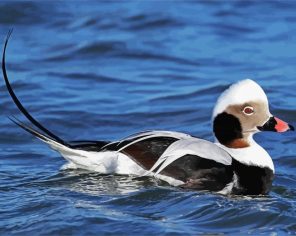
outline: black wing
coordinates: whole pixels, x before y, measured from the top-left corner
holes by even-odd
[[[176,161],[172,163],[171,168],[177,168],[183,171],[184,175],[177,178],[181,180],[186,183],[180,187],[199,190],[220,191],[229,183],[232,181],[234,172],[231,165],[225,165],[217,162],[213,160],[206,159],[198,156],[190,155],[186,155]]]

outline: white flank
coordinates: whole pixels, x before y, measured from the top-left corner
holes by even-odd
[[[232,182],[228,183],[223,189],[216,193],[219,193],[217,194],[227,195],[232,193],[233,188],[237,187],[239,186],[238,182],[238,178],[235,172],[233,176]]]

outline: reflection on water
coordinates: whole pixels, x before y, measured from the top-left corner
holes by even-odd
[[[73,191],[88,194],[86,195],[98,196],[106,194],[111,195],[123,194],[127,194],[138,191],[146,187],[153,186],[156,184],[156,180],[146,177],[139,178],[131,176],[106,175],[102,175],[98,173],[90,173],[80,170],[67,170],[62,173],[65,177],[64,182],[65,188],[70,189],[68,190]],[[49,181],[55,181],[50,179]]]

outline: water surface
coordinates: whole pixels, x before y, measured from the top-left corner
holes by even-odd
[[[7,66],[10,79],[17,94],[28,109],[41,123],[66,140],[84,139],[101,140],[115,140],[143,130],[159,129],[185,132],[212,141],[211,122],[211,111],[219,94],[232,83],[245,78],[253,78],[264,88],[268,95],[272,112],[283,119],[295,124],[296,117],[295,102],[296,26],[296,4],[292,1],[201,1],[197,2],[163,1],[100,2],[94,1],[24,1],[0,1],[0,36],[4,39],[11,26],[14,30],[7,52]],[[0,160],[0,235],[99,235],[142,235],[163,234],[186,235],[225,233],[230,234],[267,234],[276,235],[296,233],[296,184],[295,133],[280,134],[268,133],[256,135],[256,139],[272,155],[276,168],[276,176],[271,193],[264,197],[225,197],[205,192],[185,191],[148,178],[136,178],[129,176],[102,175],[81,170],[61,170],[66,161],[35,138],[25,133],[9,121],[6,115],[21,116],[9,97],[2,82],[0,86],[1,111],[0,128],[0,146],[2,154]]]

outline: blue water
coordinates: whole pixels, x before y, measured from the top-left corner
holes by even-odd
[[[197,2],[165,1],[100,2],[96,1],[38,1],[32,2],[0,1],[0,37],[3,43],[9,29],[13,26],[14,30],[7,52],[7,65],[9,77],[18,96],[31,113],[45,126],[66,140],[84,139],[99,140],[115,140],[142,130],[160,129],[186,132],[213,141],[211,130],[211,111],[219,94],[233,82],[246,78],[252,78],[262,85],[268,96],[273,114],[295,125],[296,115],[295,103],[296,25],[296,1],[201,1]],[[272,133],[258,134],[255,139],[272,155],[276,168],[276,176],[269,196],[255,198],[245,197],[225,197],[205,192],[185,191],[148,178],[136,178],[125,176],[102,175],[81,170],[60,170],[67,161],[30,135],[25,133],[7,119],[7,115],[21,116],[8,95],[2,81],[0,85],[1,116],[0,123],[0,197],[0,235],[153,235],[241,234],[267,234],[271,235],[296,234],[296,182],[295,133],[276,134]]]

